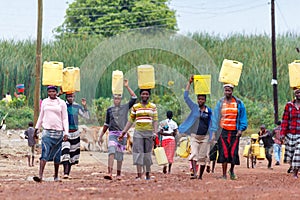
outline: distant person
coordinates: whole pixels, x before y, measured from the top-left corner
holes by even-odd
[[[288,170],[288,173],[293,172],[293,176],[296,180],[298,177],[298,173],[300,166],[300,145],[299,147],[300,141],[300,122],[299,124],[300,118],[300,88],[293,88],[294,90],[295,99],[289,102],[285,105],[285,108],[283,113],[281,126],[281,130],[280,134],[286,138],[284,138],[285,142],[285,149],[284,162],[289,164],[290,166]]]
[[[271,164],[272,166],[272,158],[273,146],[274,142],[272,136],[273,136],[271,132],[270,131],[266,129],[265,125],[261,125],[260,127],[260,131],[258,133],[260,139],[262,139],[264,145],[266,158],[268,161],[268,169],[272,169]]]
[[[218,150],[219,154],[217,162],[222,164],[222,170],[223,174],[221,178],[223,179],[227,179],[227,167],[230,163],[230,168],[228,172],[231,180],[236,180],[237,177],[234,171],[235,165],[240,165],[239,152],[239,143],[242,132],[246,130],[248,125],[247,120],[246,110],[243,102],[239,99],[233,95],[234,86],[231,84],[223,84],[224,92],[224,96],[218,101],[213,113],[211,130],[213,134],[212,143],[217,136],[216,134],[220,135],[218,141]]]
[[[163,173],[165,174],[168,172],[170,175],[171,171],[172,164],[174,161],[174,159],[176,147],[175,137],[177,133],[178,126],[176,122],[172,120],[173,116],[173,112],[171,111],[167,111],[166,115],[167,117],[167,119],[166,119],[161,122],[160,121],[159,130],[159,134],[161,139],[160,143],[163,148],[164,148],[168,161],[168,171],[167,170],[167,166],[164,166],[163,169]]]
[[[273,144],[274,149],[274,153],[276,162],[275,165],[280,165],[282,150],[283,138],[280,134],[281,128],[281,121],[279,121],[276,123],[277,125],[278,126],[274,128],[272,134],[274,137],[274,146]]]
[[[209,173],[211,172],[214,173],[215,171],[215,165],[217,160],[218,146],[218,145],[214,143],[212,144],[213,146],[210,151],[209,154],[209,160],[210,158],[209,166],[208,164],[206,170],[208,174]],[[212,167],[211,165],[212,163]]]
[[[3,102],[7,103],[8,101],[5,94],[4,93],[2,100]]]
[[[34,181],[39,182],[43,180],[44,169],[48,161],[54,161],[54,181],[60,181],[58,174],[61,156],[62,142],[63,140],[66,141],[68,140],[69,130],[67,106],[65,102],[57,96],[58,90],[56,86],[48,86],[47,89],[48,97],[42,101],[41,109],[37,123],[35,129],[36,134],[40,128],[43,127],[42,137],[41,139],[42,153],[40,158],[39,175],[33,177]]]
[[[80,151],[80,132],[78,129],[78,124],[79,116],[89,120],[90,116],[89,111],[88,111],[85,98],[82,98],[81,103],[81,105],[75,102],[75,94],[73,93],[67,93],[66,96],[66,101],[68,116],[69,131],[68,138],[67,140],[62,142],[61,164],[63,164],[63,168],[64,174],[63,178],[68,179],[70,174],[72,165],[78,164],[79,163]]]
[[[33,167],[34,165],[35,152],[35,148],[37,136],[35,133],[35,130],[33,126],[33,122],[29,122],[28,125],[29,126],[27,130],[26,130],[24,134],[25,134],[25,139],[29,140],[28,141],[28,159],[28,165],[29,167]]]
[[[9,92],[7,92],[6,96],[7,102],[11,102],[12,100],[12,98]]]
[[[212,111],[209,107],[205,105],[206,101],[206,94],[197,94],[197,103],[194,103],[189,96],[189,92],[191,84],[192,84],[195,77],[191,76],[186,86],[184,93],[184,99],[191,111],[189,115],[185,121],[179,126],[179,133],[183,134],[185,133],[191,135],[191,152],[189,157],[189,161],[191,161],[193,171],[193,175],[191,179],[197,179],[197,161],[200,165],[200,170],[198,179],[202,179],[203,173],[207,164],[209,164],[209,159],[208,154],[210,147],[209,140],[211,136],[209,133],[209,128],[211,121]]]
[[[125,126],[128,120],[128,112],[136,102],[137,98],[133,90],[128,86],[128,80],[124,79],[124,86],[128,91],[131,97],[129,101],[125,104],[121,104],[122,96],[117,94],[113,95],[113,106],[109,107],[106,112],[106,119],[102,130],[99,137],[99,145],[100,147],[104,139],[102,139],[107,130],[109,130],[108,153],[108,173],[103,177],[108,180],[112,180],[112,175],[114,160],[117,160],[117,179],[121,179],[121,172],[125,147],[126,143],[127,136],[125,135],[122,141],[118,141],[118,137],[122,134],[122,130],[126,127]]]

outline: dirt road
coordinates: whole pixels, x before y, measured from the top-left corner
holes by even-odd
[[[38,158],[34,167],[28,167],[26,155],[26,141],[18,139],[18,136],[13,136],[9,139],[3,133],[0,137],[1,156],[0,157],[0,199],[43,199],[58,198],[66,200],[69,199],[187,199],[261,199],[296,199],[300,198],[299,179],[295,180],[286,172],[288,165],[273,166],[273,170],[266,169],[267,161],[260,161],[255,169],[246,169],[245,158],[241,157],[242,164],[236,167],[236,173],[238,176],[238,180],[221,180],[217,178],[221,176],[221,167],[218,163],[215,174],[205,172],[203,180],[190,180],[188,160],[176,157],[172,172],[166,175],[161,172],[162,168],[155,163],[152,168],[152,179],[147,181],[145,180],[135,180],[135,169],[132,163],[132,156],[128,154],[125,155],[125,160],[123,166],[123,175],[122,180],[115,180],[109,181],[102,178],[107,169],[107,154],[96,152],[82,152],[79,165],[73,167],[71,174],[72,179],[64,180],[60,182],[53,182],[53,163],[48,163],[45,169],[45,181],[41,183],[37,183],[32,180],[33,176],[38,174]],[[62,173],[62,166],[59,171]]]

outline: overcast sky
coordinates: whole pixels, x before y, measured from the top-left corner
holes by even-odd
[[[189,32],[205,32],[217,34],[225,36],[234,33],[257,34],[270,34],[271,27],[270,12],[270,0],[179,0],[172,0],[170,4],[171,8],[176,10],[177,16],[178,26],[180,30],[179,33],[185,34]],[[35,39],[36,35],[37,13],[37,0],[0,0],[0,39],[12,39],[16,40],[31,39]],[[282,33],[291,32],[300,34],[300,0],[276,0],[276,33]],[[53,39],[53,29],[62,24],[65,15],[65,11],[68,6],[65,0],[44,0],[43,38],[45,41]]]

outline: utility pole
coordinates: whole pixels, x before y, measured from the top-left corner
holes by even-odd
[[[35,125],[38,119],[40,107],[40,86],[41,80],[40,75],[42,60],[42,31],[43,11],[43,0],[38,0],[38,10],[37,29],[37,35],[36,52],[36,56],[35,75],[35,81],[34,100],[34,123]]]
[[[276,44],[275,25],[275,0],[271,0],[271,20],[272,38],[272,65],[273,77],[272,81],[273,89],[273,93],[274,111],[274,120],[275,124],[277,123],[278,119],[278,99],[277,80],[277,72],[276,53]]]

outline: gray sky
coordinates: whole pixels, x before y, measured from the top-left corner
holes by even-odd
[[[179,33],[185,34],[189,32],[205,32],[217,34],[224,36],[234,33],[257,34],[270,34],[271,27],[270,22],[270,0],[171,0],[170,7],[176,10],[177,16],[178,26],[180,30]],[[0,0],[0,39],[12,39],[16,40],[35,39],[36,35],[37,13],[37,0]],[[276,4],[276,32],[281,34],[287,32],[300,33],[300,0],[275,0]],[[52,30],[56,27],[62,24],[67,6],[66,0],[44,0],[43,38],[45,41],[53,39],[53,35]]]

